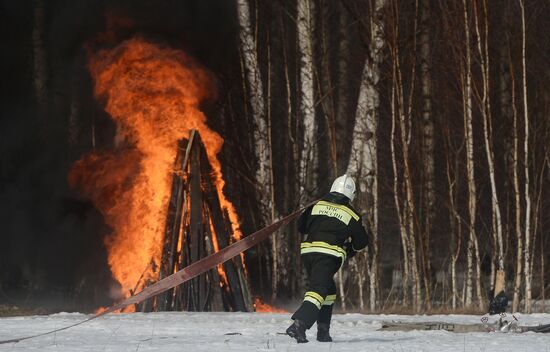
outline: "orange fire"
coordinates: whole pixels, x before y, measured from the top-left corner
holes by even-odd
[[[115,151],[108,153],[94,153],[86,156],[75,164],[69,176],[70,183],[89,196],[104,216],[113,233],[106,241],[108,260],[113,276],[121,285],[123,298],[139,290],[147,283],[158,279],[158,268],[160,264],[163,237],[171,186],[171,177],[178,139],[188,138],[190,129],[197,129],[205,146],[208,158],[213,169],[215,182],[220,202],[229,215],[234,237],[238,240],[241,236],[236,210],[223,194],[224,183],[217,155],[223,145],[223,138],[206,125],[206,118],[199,108],[201,101],[213,95],[214,89],[209,73],[181,51],[159,46],[139,38],[134,38],[123,43],[111,50],[104,50],[90,56],[89,69],[95,83],[94,93],[105,105],[105,109],[116,123],[117,130]]]
[[[289,312],[283,309],[274,307],[266,303],[262,302],[260,298],[256,297],[254,299],[254,307],[256,312],[260,312],[281,313],[287,313]]]

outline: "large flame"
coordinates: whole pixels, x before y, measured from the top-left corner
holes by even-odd
[[[135,290],[141,289],[146,282],[158,279],[158,268],[160,264],[162,245],[170,187],[172,169],[179,139],[187,138],[191,129],[197,129],[206,148],[207,155],[213,170],[220,203],[229,215],[235,239],[241,238],[236,211],[223,194],[224,182],[222,178],[220,163],[216,156],[223,144],[223,139],[206,125],[206,118],[199,108],[200,101],[212,96],[214,90],[208,73],[183,52],[159,46],[139,38],[134,38],[123,43],[111,50],[104,50],[90,56],[89,69],[95,83],[94,91],[96,96],[104,102],[105,109],[116,123],[118,143],[115,152],[104,154],[90,154],[76,163],[69,177],[71,184],[77,186],[92,199],[114,233],[107,238],[108,260],[113,276],[122,285],[122,296],[127,297]]]

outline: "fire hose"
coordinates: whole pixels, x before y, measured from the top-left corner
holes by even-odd
[[[209,256],[203,258],[193,263],[171,275],[164,278],[145,288],[141,291],[84,320],[74,324],[46,332],[24,337],[5,340],[0,341],[0,344],[14,343],[55,333],[83,324],[107,314],[120,310],[130,305],[138,303],[147,299],[152,298],[193,278],[231,259],[254,246],[271,235],[280,228],[284,226],[294,219],[305,209],[317,201],[314,201],[300,209],[284,217],[278,221],[257,231],[246,237],[228,246]]]

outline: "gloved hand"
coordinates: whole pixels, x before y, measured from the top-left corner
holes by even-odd
[[[347,258],[349,259],[353,258],[356,254],[357,253],[353,248],[351,243],[350,242],[346,242],[343,247],[346,252]]]

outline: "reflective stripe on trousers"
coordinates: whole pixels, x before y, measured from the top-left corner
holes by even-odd
[[[307,301],[312,303],[319,309],[321,309],[321,306],[326,305],[333,305],[336,299],[336,295],[335,294],[331,295],[328,295],[324,298],[320,295],[318,293],[311,291],[309,291],[305,293],[304,301]]]

